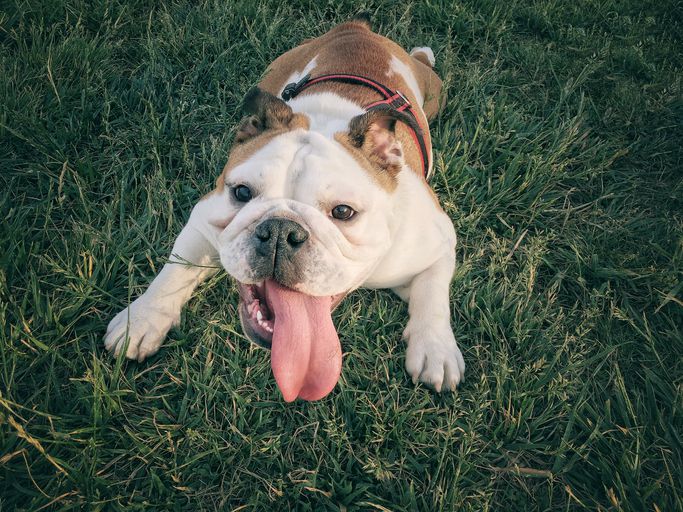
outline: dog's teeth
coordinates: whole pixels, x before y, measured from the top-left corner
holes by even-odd
[[[265,319],[261,310],[260,309],[256,311],[256,320],[259,326],[269,333],[273,333],[273,329],[272,322],[269,321]]]

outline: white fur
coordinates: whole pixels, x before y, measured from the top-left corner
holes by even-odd
[[[285,217],[295,221],[312,234],[304,249],[310,254],[310,264],[304,267],[305,281],[295,288],[310,295],[334,295],[358,287],[382,258],[391,243],[388,214],[390,210],[388,194],[374,183],[372,179],[356,162],[339,143],[318,133],[297,130],[275,138],[229,174],[227,188],[235,184],[246,184],[254,191],[254,199],[241,206],[219,239],[221,262],[228,272],[241,282],[253,284],[258,281],[250,265],[250,256],[253,249],[254,229],[263,220],[274,217]],[[347,223],[336,221],[330,217],[330,209],[339,204],[346,204],[357,210],[357,218]]]
[[[293,99],[288,103],[295,112],[304,112],[309,116],[310,122],[310,130],[321,134],[329,138],[333,137],[335,133],[346,131],[350,120],[354,117],[362,114],[366,111],[358,105],[336,94],[329,92],[320,92],[322,93],[309,94],[297,97]]]
[[[400,173],[399,184],[394,194],[394,215],[397,228],[392,239],[392,246],[373,274],[362,286],[373,288],[392,288],[400,297],[409,302],[409,321],[404,332],[408,345],[406,353],[406,368],[414,382],[421,381],[434,387],[437,391],[454,390],[464,377],[465,366],[463,357],[454,337],[450,324],[449,288],[455,265],[455,248],[457,240],[453,225],[448,216],[436,207],[430,194],[412,171]]]
[[[390,71],[386,72],[389,77],[394,73],[400,74],[415,96],[420,107],[423,105],[424,99],[422,92],[412,71],[407,65],[396,56],[392,56],[390,63]]]
[[[300,291],[317,295],[331,295],[358,287],[391,288],[408,303],[410,317],[403,335],[407,340],[406,367],[414,382],[421,380],[438,390],[454,389],[463,378],[465,366],[450,325],[449,284],[454,270],[456,237],[451,221],[435,203],[421,179],[407,167],[400,173],[396,190],[390,194],[378,185],[333,138],[334,133],[348,129],[348,120],[364,111],[360,107],[332,93],[321,93],[294,99],[290,104],[295,111],[305,112],[311,120],[310,131],[298,130],[278,136],[228,174],[229,183],[222,192],[216,191],[200,201],[194,208],[187,226],[180,233],[170,259],[145,293],[112,319],[105,336],[105,346],[117,355],[127,344],[126,357],[141,361],[157,351],[168,330],[179,321],[181,309],[199,283],[214,272],[217,259],[238,280],[249,283],[250,271],[247,255],[254,225],[265,218],[283,216],[300,222],[311,233],[312,263]],[[349,204],[359,211],[358,218],[348,224],[330,219],[329,208],[337,204]],[[249,203],[236,205],[231,199],[229,185],[246,182],[257,194]],[[421,102],[422,96],[413,75],[402,62],[394,57],[391,64],[393,71],[401,74]],[[289,81],[295,81],[315,67],[314,58],[302,72],[293,74]]]
[[[414,277],[409,286],[400,289],[398,293],[409,300],[409,320],[403,335],[408,343],[406,355],[406,368],[415,383],[419,380],[432,386],[439,392],[442,388],[453,391],[464,376],[465,366],[464,359],[456,342],[450,325],[449,286],[455,266],[454,246],[427,269]]]
[[[297,71],[293,72],[285,82],[282,88],[279,92],[279,97],[281,94],[287,84],[299,82],[302,78],[311,73],[315,68],[317,64],[317,60],[318,56],[317,55],[307,63],[302,71]]]
[[[414,47],[410,52],[410,56],[414,56],[418,53],[423,53],[427,58],[432,68],[435,64],[435,57],[433,51],[430,47]]]

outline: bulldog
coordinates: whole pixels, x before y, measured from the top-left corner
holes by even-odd
[[[236,279],[240,293],[239,315],[244,333],[252,342],[270,349],[273,375],[285,401],[320,399],[332,391],[340,376],[342,364],[341,344],[330,314],[349,292],[359,287],[391,289],[408,304],[409,318],[404,333],[407,344],[405,366],[415,384],[419,380],[439,391],[455,389],[464,376],[465,364],[450,325],[449,288],[455,265],[456,231],[427,183],[433,168],[429,122],[441,109],[441,81],[433,69],[434,55],[430,47],[414,48],[409,54],[392,41],[373,32],[367,18],[358,17],[281,55],[269,66],[262,81],[243,100],[247,117],[239,123],[231,153],[214,189],[196,204],[185,227],[180,232],[167,263],[145,292],[111,320],[104,339],[107,350],[140,361],[157,352],[170,328],[179,323],[181,310],[197,286],[221,266]]]

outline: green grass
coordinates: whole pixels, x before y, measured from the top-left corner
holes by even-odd
[[[350,17],[361,5],[342,1],[111,1],[3,0],[0,5],[0,509],[5,510],[517,510],[683,510],[683,160],[682,50],[683,8],[681,1],[410,1],[366,2],[363,7],[375,13],[375,29],[407,47],[431,45],[449,92],[448,106],[433,127],[436,171],[433,184],[459,233],[458,268],[452,288],[453,325],[468,364],[467,379],[456,394],[439,395],[411,383],[403,368],[405,305],[387,292],[358,291],[335,314],[345,353],[343,379],[323,402],[284,404],[275,386],[267,354],[242,337],[236,313],[236,289],[224,273],[200,288],[161,353],[142,364],[112,359],[101,346],[108,319],[144,289],[162,265],[194,202],[209,190],[228,153],[242,97],[276,55]]]

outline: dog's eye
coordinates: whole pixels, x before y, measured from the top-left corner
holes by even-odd
[[[236,200],[240,202],[247,202],[252,199],[252,193],[250,189],[245,185],[238,185],[233,188],[233,194]]]
[[[356,212],[354,209],[349,206],[344,204],[340,204],[333,208],[331,213],[334,218],[340,220],[348,220],[353,217]]]

